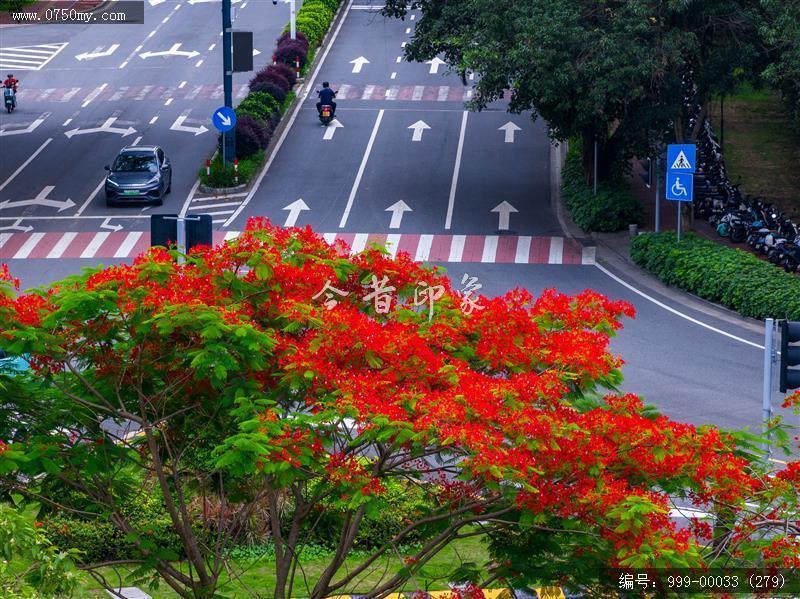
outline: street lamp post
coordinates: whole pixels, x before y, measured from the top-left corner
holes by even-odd
[[[284,2],[289,3],[290,7],[290,36],[292,40],[296,39],[296,0],[283,0]],[[278,5],[278,0],[272,0],[274,5]]]

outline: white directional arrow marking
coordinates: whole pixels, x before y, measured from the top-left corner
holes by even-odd
[[[166,2],[166,0],[149,0],[150,5],[153,6]]]
[[[150,51],[142,53],[139,56],[143,59],[159,56],[168,56],[172,55],[177,56],[184,56],[188,58],[192,58],[201,54],[197,51],[187,51],[179,50],[181,43],[175,43],[168,51],[150,52]]]
[[[4,136],[22,134],[29,133],[36,129],[45,119],[48,114],[44,115],[38,118],[25,128],[23,129],[18,129],[10,130],[0,129],[0,137]]]
[[[123,138],[136,132],[136,129],[129,127],[125,129],[110,126],[116,121],[116,117],[108,118],[101,127],[87,129],[81,130],[77,128],[64,132],[69,139],[75,135],[103,132],[115,133],[120,134]]]
[[[36,197],[31,199],[13,202],[10,199],[0,203],[0,210],[11,208],[34,205],[38,205],[58,208],[58,212],[74,207],[75,203],[70,199],[63,201],[51,200],[46,197],[56,186],[46,186]]]
[[[122,229],[123,227],[124,226],[118,224],[113,226],[108,223],[112,219],[109,217],[110,218],[106,218],[100,226],[100,228],[103,228],[112,230],[116,232]]]
[[[422,120],[420,120],[415,123],[409,126],[408,128],[413,130],[412,141],[421,141],[424,130],[430,129],[430,126]]]
[[[413,211],[403,200],[400,200],[384,210],[392,212],[392,215],[389,227],[391,229],[396,229],[400,227],[404,212]]]
[[[18,219],[11,225],[3,227],[0,227],[0,231],[9,231],[9,230],[25,232],[29,232],[33,230],[33,227],[29,225],[27,226],[21,226],[22,218]]]
[[[510,121],[497,129],[504,131],[505,135],[505,143],[514,143],[515,132],[522,129],[514,123]]]
[[[183,125],[183,123],[186,119],[188,115],[180,115],[171,126],[169,130],[172,130],[193,133],[195,136],[199,135],[208,131],[208,130],[205,126],[201,125],[198,127],[194,127]]]
[[[301,211],[310,210],[310,209],[302,199],[299,199],[282,208],[289,211],[284,227],[289,227],[294,226]]]
[[[327,126],[323,136],[323,140],[331,140],[333,137],[335,132],[337,128],[342,128],[343,126],[335,117],[328,126]]]
[[[120,44],[112,44],[107,50],[100,51],[98,47],[94,52],[91,53],[85,52],[75,56],[80,61],[109,56],[115,52],[120,46]]]
[[[431,60],[426,62],[425,64],[431,64],[429,72],[431,74],[437,74],[440,66],[446,64],[444,61],[437,57]]]
[[[351,73],[360,73],[362,68],[364,64],[369,64],[370,62],[369,60],[362,56],[350,61],[350,63],[354,65]]]
[[[256,49],[254,49],[253,52],[253,56],[256,56],[261,54],[261,52]]]
[[[508,230],[509,228],[510,213],[512,212],[516,213],[519,211],[506,201],[503,201],[490,211],[499,213],[499,225],[498,230]]]

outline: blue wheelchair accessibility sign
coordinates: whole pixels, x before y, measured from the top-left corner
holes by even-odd
[[[693,198],[693,173],[668,172],[666,178],[666,200],[681,201],[691,202]]]

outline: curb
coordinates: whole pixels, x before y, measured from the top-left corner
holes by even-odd
[[[215,188],[200,184],[198,188],[201,193],[212,195],[226,195],[231,194],[243,191],[248,188],[248,184],[242,184],[232,187]]]

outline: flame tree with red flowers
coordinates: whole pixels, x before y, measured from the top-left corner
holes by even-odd
[[[609,341],[634,308],[588,290],[571,297],[549,289],[536,299],[519,288],[493,300],[480,296],[473,311],[440,269],[420,266],[402,253],[394,259],[376,247],[351,257],[308,229],[284,229],[254,219],[240,238],[214,248],[198,249],[181,265],[165,250],[153,249],[132,263],[87,272],[17,297],[7,271],[0,301],[0,345],[29,359],[44,400],[20,398],[14,409],[19,421],[0,451],[0,469],[6,483],[35,496],[22,482],[42,473],[85,497],[86,510],[114,523],[134,549],[138,575],[162,580],[183,597],[210,598],[232,567],[227,558],[256,505],[266,505],[275,557],[276,588],[254,590],[280,599],[305,594],[315,599],[357,590],[376,596],[401,588],[435,555],[457,539],[485,534],[495,555],[489,578],[511,584],[525,583],[537,559],[536,582],[597,583],[599,566],[689,567],[736,563],[798,565],[798,464],[792,463],[775,477],[756,461],[745,437],[673,421],[646,408],[637,397],[610,392],[621,383],[621,359],[609,353]],[[381,539],[357,567],[343,567],[365,518],[385,510],[385,487],[398,481],[425,490],[429,506],[389,538]],[[181,562],[119,510],[119,497],[146,478],[155,482],[182,549]],[[305,578],[300,555],[306,539],[326,509],[341,515],[329,564],[313,582]],[[715,524],[678,529],[667,511],[675,496],[722,514]],[[199,489],[207,490],[218,506],[210,526],[199,519],[192,506]],[[485,584],[468,565],[454,564],[453,579]],[[358,587],[366,572],[393,563],[373,588]],[[103,423],[113,421],[134,425],[139,435],[124,435]],[[392,285],[392,295],[370,296],[370,281]],[[101,563],[81,566],[101,579]],[[420,289],[437,298],[432,312]]]

